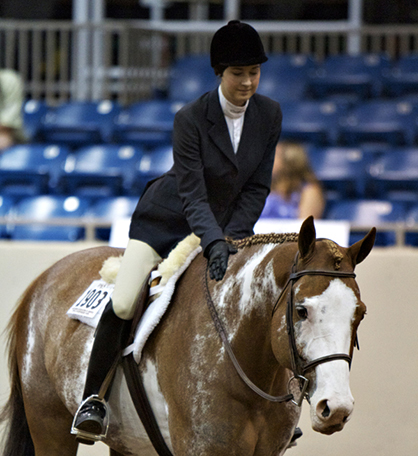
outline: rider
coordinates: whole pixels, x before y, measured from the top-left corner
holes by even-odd
[[[173,136],[174,165],[171,170],[149,184],[139,201],[131,220],[129,240],[117,278],[112,300],[106,307],[97,328],[90,358],[82,403],[74,419],[73,430],[80,442],[92,444],[105,434],[107,407],[101,390],[105,379],[120,355],[120,351],[126,341],[137,297],[151,270],[181,240],[193,231],[200,239],[204,255],[208,260],[211,279],[222,280],[227,268],[229,254],[236,252],[224,238],[239,239],[253,234],[253,227],[261,213],[269,191],[276,144],[280,136],[282,116],[279,103],[255,93],[259,83],[261,64],[268,60],[256,29],[235,19],[218,30],[212,38],[210,53],[211,66],[220,78],[220,86],[182,108],[175,116]]]

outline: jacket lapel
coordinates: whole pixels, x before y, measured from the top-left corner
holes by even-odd
[[[257,149],[260,142],[260,132],[259,128],[260,122],[260,118],[258,112],[258,108],[255,102],[251,98],[245,114],[243,128],[237,153],[237,158],[238,162],[248,160],[249,154],[254,153]]]
[[[237,158],[232,146],[227,125],[221,108],[218,96],[218,88],[209,93],[208,108],[208,113],[207,118],[212,124],[208,131],[209,135],[217,146],[228,159],[233,163],[236,168],[238,168]]]

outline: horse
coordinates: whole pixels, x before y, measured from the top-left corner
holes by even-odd
[[[316,239],[313,217],[308,217],[297,234],[260,234],[235,242],[238,252],[230,257],[227,273],[221,282],[207,279],[207,261],[200,252],[178,281],[169,307],[146,343],[138,367],[162,435],[174,456],[248,456],[283,455],[289,446],[301,413],[301,401],[305,396],[310,404],[312,428],[320,433],[329,434],[342,430],[353,410],[353,399],[349,386],[349,372],[359,324],[366,311],[353,271],[356,265],[365,259],[372,249],[376,232],[374,228],[361,240],[346,248],[326,239]],[[8,345],[11,392],[1,416],[7,425],[3,456],[76,456],[78,443],[70,432],[73,417],[81,399],[95,329],[67,317],[66,312],[93,280],[98,279],[103,262],[110,257],[121,255],[124,251],[102,245],[71,254],[57,262],[33,281],[23,294],[10,320]],[[149,456],[156,454],[131,401],[123,371],[119,366],[116,372],[109,401],[110,421],[105,442],[112,456],[130,455]],[[211,317],[208,300],[212,302],[226,335],[226,342],[221,338]],[[254,388],[249,387],[232,362],[225,344],[229,345],[245,377]]]

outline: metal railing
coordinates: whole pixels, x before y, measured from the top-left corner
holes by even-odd
[[[108,20],[98,24],[90,23],[77,24],[71,21],[30,21],[0,20],[0,68],[15,68],[24,79],[27,98],[44,99],[52,105],[71,99],[87,100],[114,99],[124,104],[151,97],[156,89],[164,89],[167,85],[171,63],[178,58],[188,54],[208,54],[212,34],[225,22],[215,21],[126,21]],[[328,55],[344,53],[373,52],[386,53],[393,59],[418,51],[418,27],[406,25],[380,26],[359,26],[351,21],[307,22],[291,21],[253,21],[269,53],[297,53],[310,54],[320,61]]]
[[[96,241],[96,230],[99,228],[111,228],[114,220],[95,218],[87,216],[86,217],[60,218],[54,218],[46,220],[42,220],[31,218],[25,218],[13,216],[0,217],[0,225],[12,227],[17,225],[54,226],[74,226],[84,229],[84,238],[80,241]],[[387,232],[395,234],[395,241],[394,246],[399,247],[404,247],[407,233],[418,233],[418,225],[412,225],[402,222],[397,223],[386,223],[377,226],[377,232]],[[363,232],[367,232],[373,227],[369,225],[352,224],[350,227],[350,233]]]

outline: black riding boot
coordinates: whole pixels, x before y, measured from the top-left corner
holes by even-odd
[[[127,342],[131,321],[121,319],[114,313],[111,300],[104,310],[96,330],[94,341],[89,363],[86,382],[83,397],[83,401],[74,418],[72,432],[76,437],[79,442],[92,445],[98,440],[105,436],[107,429],[107,413],[106,400],[110,393],[110,383],[106,393],[106,398],[100,398],[98,394],[107,375],[119,357],[121,351]]]

